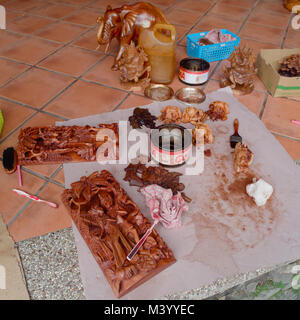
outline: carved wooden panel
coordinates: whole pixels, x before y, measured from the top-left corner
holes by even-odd
[[[71,188],[64,191],[62,195],[62,199],[79,231],[108,281],[116,297],[120,297],[129,292],[161,271],[172,264],[176,261],[172,252],[167,246],[157,232],[154,230],[136,255],[131,260],[127,260],[127,256],[134,246],[144,234],[151,225],[148,219],[143,216],[138,207],[128,196],[126,192],[108,171],[104,170],[100,173],[96,171],[88,177],[83,177],[77,182],[71,183]]]

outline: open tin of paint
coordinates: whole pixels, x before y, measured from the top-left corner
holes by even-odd
[[[171,167],[176,167],[182,165],[186,162],[189,157],[192,150],[192,135],[190,131],[179,125],[173,124],[164,124],[151,131],[151,155],[153,159],[161,164],[161,165]]]
[[[202,59],[192,58],[186,58],[182,60],[181,59],[179,72],[178,76],[180,80],[181,81],[186,84],[191,85],[200,85],[205,83],[208,79],[209,72],[210,66],[209,62],[206,61]]]

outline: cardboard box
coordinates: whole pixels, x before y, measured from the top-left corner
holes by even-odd
[[[278,71],[282,58],[294,54],[300,54],[300,48],[296,49],[266,49],[260,50],[257,60],[258,75],[270,93],[275,97],[281,97],[300,96],[300,77],[284,77],[279,75]]]

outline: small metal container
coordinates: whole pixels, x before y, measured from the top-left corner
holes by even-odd
[[[197,105],[205,101],[206,97],[206,96],[203,90],[200,89],[195,87],[185,87],[180,89],[176,92],[175,97],[178,101],[182,102],[188,105]]]
[[[152,84],[145,88],[144,95],[152,100],[163,101],[171,99],[174,94],[174,92],[172,88],[168,86],[161,84]]]
[[[153,159],[161,164],[161,165],[171,167],[176,167],[184,164],[189,157],[192,149],[192,135],[190,131],[179,125],[173,124],[164,124],[151,131],[151,155]]]
[[[179,75],[178,73],[179,80],[186,84],[191,85],[200,85],[205,83],[208,79],[208,77],[210,66],[209,62],[206,61],[202,59],[192,58],[186,58],[182,60],[181,60],[180,64]]]

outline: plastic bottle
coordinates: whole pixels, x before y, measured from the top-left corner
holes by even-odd
[[[140,34],[139,39],[139,44],[144,50],[148,56],[151,67],[151,71],[150,76],[152,82],[166,84],[170,83],[173,79],[175,71],[175,50],[176,30],[174,26],[169,24],[156,24],[152,29],[148,28],[143,30]],[[163,31],[169,30],[169,35]]]

